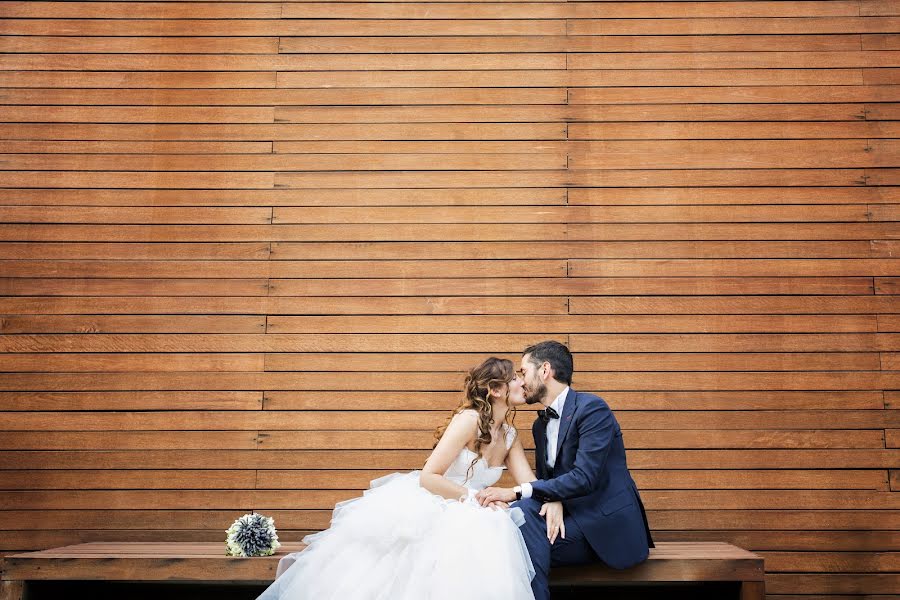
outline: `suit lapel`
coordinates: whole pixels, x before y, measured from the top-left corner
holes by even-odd
[[[557,444],[557,456],[558,456],[570,427],[576,409],[577,401],[577,393],[570,387],[569,391],[566,397],[565,405],[560,420]]]

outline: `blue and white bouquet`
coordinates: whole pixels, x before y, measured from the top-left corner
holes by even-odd
[[[281,545],[278,539],[273,518],[254,513],[248,513],[236,520],[226,532],[226,555],[247,557],[272,555]]]

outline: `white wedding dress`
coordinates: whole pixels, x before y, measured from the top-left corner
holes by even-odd
[[[396,473],[374,480],[362,496],[335,505],[330,528],[305,537],[306,550],[286,555],[280,562],[276,579],[256,600],[496,600],[534,600],[530,585],[534,570],[518,526],[524,521],[520,509],[500,510],[478,506],[474,499],[463,503],[430,493],[419,485],[419,470],[408,473]],[[496,483],[505,466],[490,467],[483,458],[476,462],[470,478],[465,477],[475,454],[465,447],[446,472],[445,477],[470,489],[479,490]],[[506,430],[506,447],[510,448],[516,434],[512,427]]]

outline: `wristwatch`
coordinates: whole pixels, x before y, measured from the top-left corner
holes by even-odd
[[[516,500],[521,500],[522,498],[522,487],[520,486],[514,486],[513,490],[516,496]]]

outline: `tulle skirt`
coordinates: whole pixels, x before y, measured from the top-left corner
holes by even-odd
[[[362,496],[336,504],[330,528],[305,537],[306,550],[282,557],[276,579],[257,600],[457,600],[461,598],[476,600],[534,600],[530,585],[534,570],[519,528],[524,519],[520,509],[498,510],[441,498],[419,486],[419,471],[396,473],[374,480]]]

